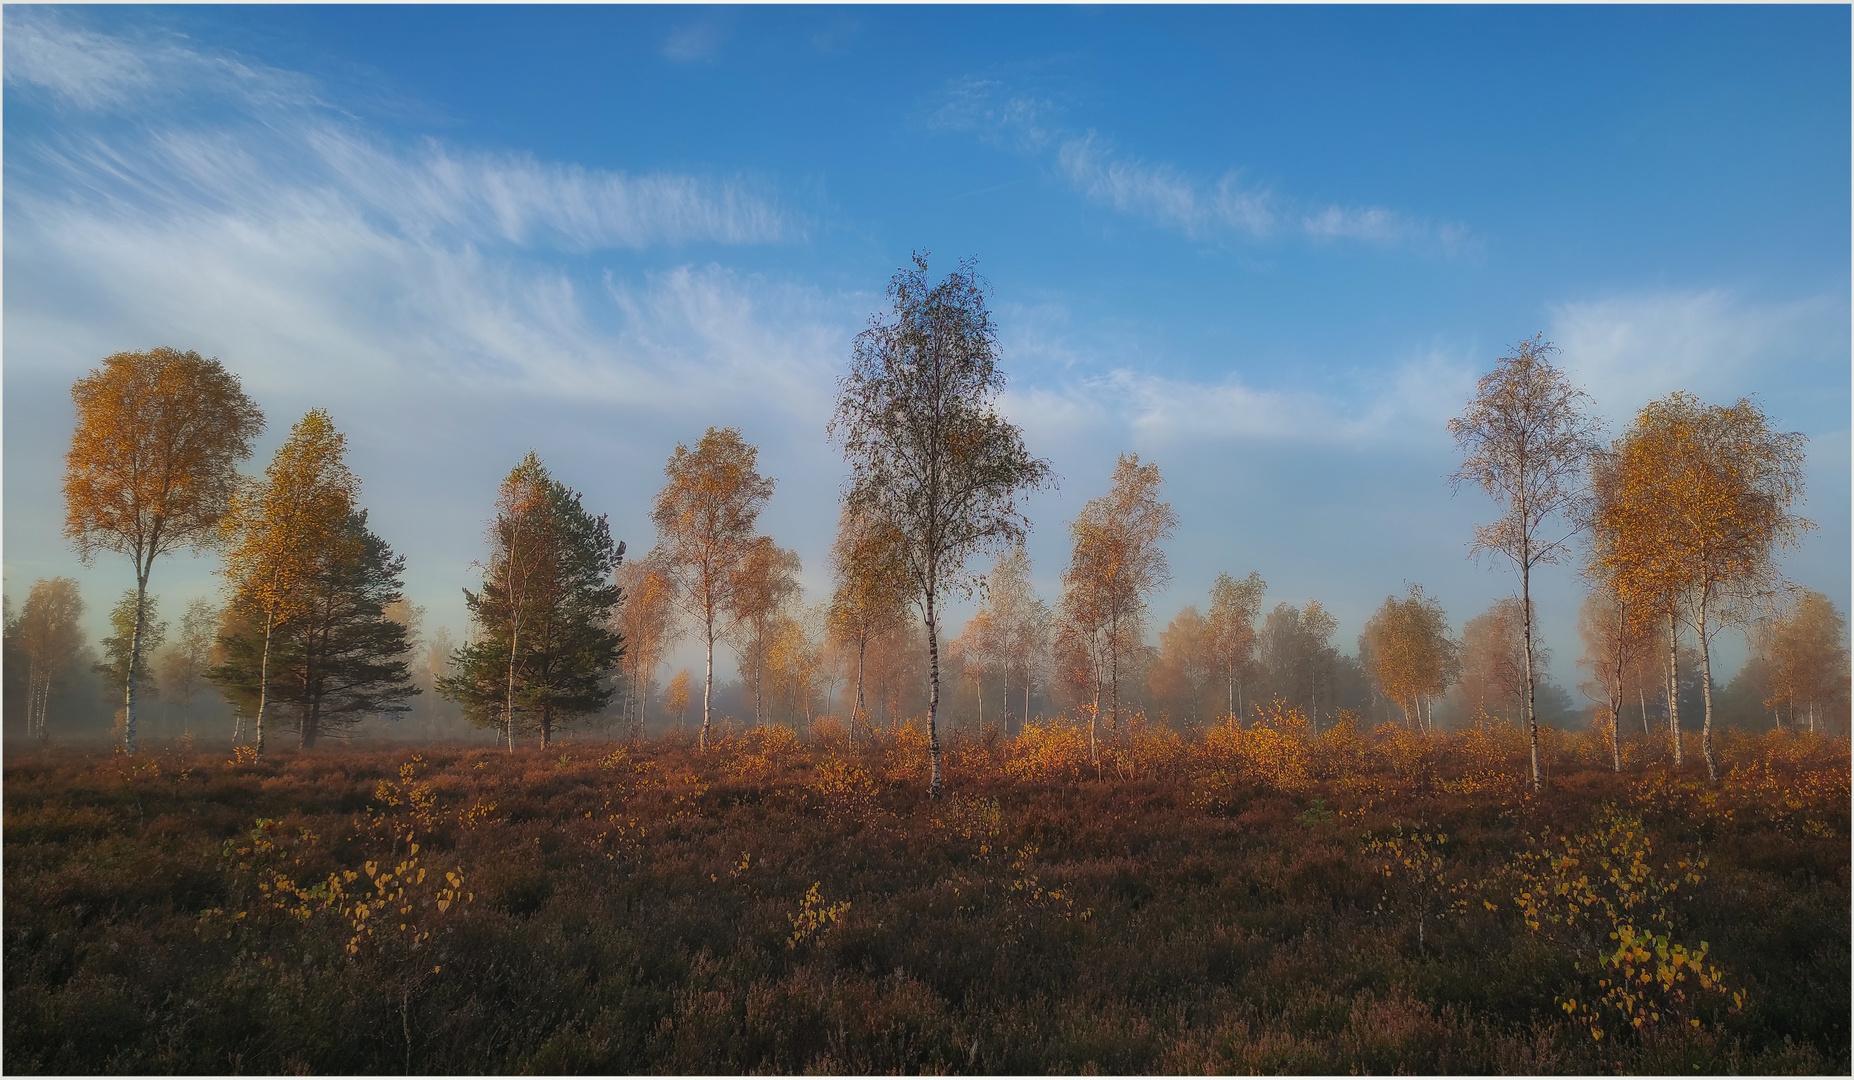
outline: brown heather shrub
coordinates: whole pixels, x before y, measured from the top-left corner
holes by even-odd
[[[1494,723],[1436,736],[1339,722],[1315,734],[1293,710],[1181,735],[1134,717],[1101,735],[1097,768],[1083,728],[1064,720],[1028,726],[1023,736],[947,732],[948,798],[925,799],[926,737],[917,722],[850,744],[821,722],[805,742],[783,727],[724,732],[705,756],[682,739],[502,751],[479,748],[279,753],[259,761],[180,751],[125,757],[57,750],[11,755],[4,784],[5,1066],[11,1072],[1098,1073],[1200,1072],[1844,1072],[1849,1071],[1849,757],[1845,739],[1721,733],[1721,782],[1668,769],[1664,745],[1632,737],[1620,777],[1589,732],[1547,735],[1547,789],[1529,792],[1524,736]],[[1656,890],[1652,907],[1634,906],[1617,881]],[[1663,989],[1617,996],[1641,970]]]

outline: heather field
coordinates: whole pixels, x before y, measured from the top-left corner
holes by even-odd
[[[1314,736],[1287,716],[1182,736],[1134,724],[1104,738],[1096,767],[1082,727],[1034,727],[1019,737],[955,741],[948,754],[949,797],[924,797],[925,737],[911,728],[848,747],[824,724],[803,744],[784,727],[733,733],[703,755],[675,740],[530,749],[214,754],[12,753],[5,768],[5,1070],[17,1073],[433,1072],[1504,1073],[1847,1072],[1849,1062],[1849,760],[1846,740],[1727,734],[1719,784],[1646,754],[1615,776],[1594,740],[1547,731],[1548,788],[1527,792],[1523,740],[1504,727],[1433,736],[1339,726]]]

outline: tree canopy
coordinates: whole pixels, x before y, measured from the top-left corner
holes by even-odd
[[[997,362],[997,334],[984,298],[988,287],[969,260],[938,283],[930,283],[926,253],[915,253],[912,268],[899,270],[889,283],[890,315],[876,315],[855,341],[849,372],[839,380],[839,399],[828,433],[840,444],[852,471],[844,503],[853,514],[888,525],[898,537],[901,567],[926,631],[929,661],[928,721],[931,795],[941,793],[942,758],[938,730],[939,684],[939,604],[949,590],[971,588],[965,565],[971,557],[1020,542],[1029,524],[1016,503],[1020,494],[1051,482],[1050,465],[1028,453],[1018,428],[998,414],[994,401],[1005,383]]]
[[[239,484],[235,465],[251,455],[251,440],[264,429],[263,413],[243,394],[239,381],[216,360],[162,346],[151,351],[114,353],[71,387],[77,422],[65,461],[63,490],[66,513],[64,533],[87,565],[99,550],[129,555],[134,566],[137,613],[144,609],[149,576],[155,558],[181,548],[206,549],[221,542],[220,524]],[[134,661],[124,664],[124,746],[130,754],[136,751],[136,680],[142,665]],[[129,629],[129,654],[139,660],[142,651],[140,622]]]
[[[491,552],[479,592],[463,591],[477,636],[453,654],[452,673],[438,681],[439,692],[461,704],[467,717],[480,726],[502,728],[512,748],[516,733],[536,734],[547,747],[557,725],[605,708],[615,691],[610,678],[623,652],[622,638],[612,627],[612,616],[624,598],[613,577],[623,558],[624,544],[613,542],[605,515],[594,516],[583,508],[581,495],[553,478],[531,450],[502,483],[496,518],[490,529]]]

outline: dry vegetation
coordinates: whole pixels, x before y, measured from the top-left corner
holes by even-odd
[[[777,726],[722,736],[706,755],[675,741],[527,749],[219,755],[14,754],[5,771],[5,1069],[10,1072],[1202,1072],[1847,1072],[1849,1068],[1849,757],[1845,739],[1725,733],[1719,784],[1643,759],[1612,775],[1606,743],[1546,731],[1547,790],[1530,794],[1525,737],[1505,726],[1439,736],[1338,725],[1316,734],[1281,710],[1256,725],[1180,736],[1137,719],[1103,735],[1098,769],[1081,726],[1032,727],[1020,739],[956,740],[947,746],[948,799],[925,799],[926,736],[908,728],[848,747],[823,720],[807,746]]]

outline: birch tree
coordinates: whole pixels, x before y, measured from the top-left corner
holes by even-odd
[[[659,559],[676,585],[676,591],[705,645],[705,668],[699,748],[705,751],[711,725],[714,643],[731,625],[740,572],[756,541],[755,528],[759,515],[770,498],[776,481],[761,475],[757,468],[757,448],[745,442],[737,428],[710,428],[694,448],[679,444],[665,468],[667,481],[656,497],[651,516],[659,537],[651,558]]]
[[[730,634],[739,659],[742,678],[753,690],[755,724],[764,723],[764,685],[768,654],[776,637],[775,630],[787,608],[799,595],[800,559],[796,553],[779,547],[768,537],[759,536],[749,545],[731,584]]]
[[[1814,525],[1790,511],[1802,497],[1806,439],[1802,434],[1774,432],[1762,408],[1745,398],[1730,406],[1708,406],[1686,392],[1675,392],[1644,407],[1613,451],[1615,495],[1605,501],[1597,518],[1608,539],[1599,560],[1625,596],[1665,607],[1671,620],[1680,612],[1694,629],[1699,649],[1703,711],[1701,747],[1710,780],[1719,776],[1712,744],[1711,642],[1722,625],[1747,620],[1779,591],[1776,555]]]
[[[1257,640],[1255,624],[1266,589],[1266,582],[1254,571],[1239,582],[1227,574],[1219,574],[1212,586],[1206,629],[1206,648],[1209,660],[1225,683],[1227,714],[1239,718],[1245,710],[1242,695],[1244,677],[1253,664]]]
[[[216,548],[222,540],[220,525],[238,485],[237,463],[251,456],[251,440],[264,429],[262,413],[243,393],[238,380],[216,360],[163,347],[146,352],[116,352],[72,386],[77,423],[65,462],[63,487],[66,515],[63,532],[87,566],[99,550],[129,555],[134,571],[138,611],[143,609],[154,560],[183,547],[198,551]],[[136,753],[136,664],[125,667],[123,748]],[[141,626],[131,628],[130,654],[142,656]]]
[[[1146,598],[1170,582],[1169,564],[1159,542],[1171,536],[1179,520],[1169,504],[1159,498],[1161,475],[1156,463],[1141,463],[1137,454],[1118,457],[1109,492],[1088,502],[1071,526],[1072,548],[1070,564],[1063,577],[1066,608],[1078,631],[1091,641],[1097,676],[1095,713],[1090,722],[1091,754],[1098,754],[1096,732],[1102,683],[1110,696],[1109,730],[1117,730],[1120,708],[1120,674],[1123,663],[1142,641]]]
[[[1519,575],[1524,653],[1525,715],[1530,743],[1533,790],[1541,789],[1531,595],[1531,577],[1536,567],[1557,563],[1570,553],[1569,540],[1583,527],[1587,497],[1584,475],[1601,427],[1588,413],[1589,398],[1549,362],[1556,347],[1536,336],[1497,361],[1494,370],[1483,376],[1462,415],[1449,421],[1448,429],[1463,454],[1463,465],[1450,479],[1457,490],[1464,484],[1479,488],[1500,506],[1500,517],[1476,528],[1471,554],[1498,554],[1510,561]]]
[[[314,604],[314,582],[329,560],[343,557],[336,550],[353,539],[348,527],[360,483],[345,463],[346,440],[324,410],[313,409],[293,427],[289,438],[277,451],[262,480],[247,483],[236,493],[222,522],[227,544],[222,572],[230,594],[262,624],[254,746],[259,757],[264,751],[271,682],[269,668],[277,627],[306,614]]]
[[[1459,671],[1459,645],[1449,636],[1446,616],[1437,600],[1427,595],[1419,585],[1411,584],[1402,598],[1389,596],[1369,620],[1359,640],[1360,658],[1368,675],[1383,694],[1401,708],[1406,724],[1433,731],[1433,700],[1444,693]],[[1424,718],[1424,704],[1430,705],[1428,720]]]
[[[888,524],[852,514],[846,508],[840,515],[838,534],[831,551],[831,565],[834,587],[827,614],[827,637],[847,653],[853,650],[855,674],[855,698],[849,724],[850,745],[854,745],[859,722],[867,729],[869,713],[866,695],[866,677],[870,642],[896,626],[903,617],[907,596],[899,532]]]
[[[929,281],[925,253],[916,253],[912,269],[899,270],[886,290],[893,306],[889,317],[875,316],[854,344],[850,371],[839,380],[839,399],[828,433],[841,446],[852,471],[844,499],[847,511],[889,528],[898,539],[903,576],[926,633],[929,672],[928,721],[931,797],[942,793],[942,754],[939,736],[939,613],[948,592],[969,593],[973,582],[964,567],[973,556],[1010,547],[1024,536],[1029,524],[1016,502],[1020,493],[1046,486],[1052,477],[1048,463],[1029,454],[1018,428],[999,415],[994,403],[1005,382],[997,363],[997,332],[984,300],[988,287],[968,261],[937,284]]]
[[[76,579],[58,577],[34,582],[13,628],[15,638],[27,660],[28,674],[27,727],[29,736],[42,744],[48,741],[48,707],[54,685],[63,676],[84,646],[82,621],[84,605]]]

